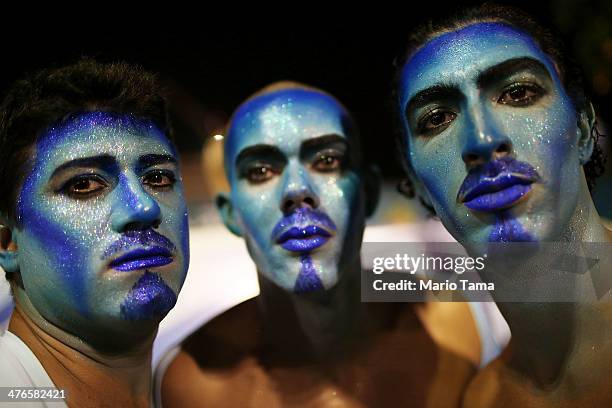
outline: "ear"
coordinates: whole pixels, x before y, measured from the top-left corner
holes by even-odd
[[[0,265],[6,273],[14,273],[19,271],[19,268],[17,256],[17,245],[13,240],[11,231],[8,227],[4,225],[0,225]]]
[[[370,165],[364,170],[363,177],[365,196],[365,205],[366,217],[372,216],[376,209],[380,198],[382,180],[381,173],[378,167],[374,165]]]
[[[584,110],[580,112],[578,120],[578,150],[580,157],[580,163],[583,165],[589,161],[591,157],[594,148],[595,138],[591,137],[596,125],[596,115],[592,104],[588,102]]]
[[[432,201],[428,191],[424,187],[414,172],[411,166],[404,166],[407,173],[407,177],[398,184],[397,188],[399,192],[403,195],[408,198],[413,198],[418,197],[421,202],[426,206],[433,209]]]
[[[217,208],[226,227],[234,234],[240,237],[242,236],[241,230],[238,225],[236,221],[233,206],[229,197],[228,193],[219,193],[216,198],[216,204]]]

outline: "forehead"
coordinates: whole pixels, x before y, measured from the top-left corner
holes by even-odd
[[[165,154],[176,156],[173,146],[163,132],[151,121],[138,119],[130,115],[117,115],[100,112],[92,112],[81,115],[57,126],[51,128],[39,137],[36,144],[36,164],[48,167],[53,167],[74,159],[102,155],[108,155],[116,157],[120,161],[150,153]]]
[[[490,67],[512,58],[531,57],[543,63],[552,74],[553,68],[550,60],[541,50],[532,37],[521,31],[501,23],[477,23],[452,32],[445,33],[429,41],[413,55],[403,67],[400,79],[400,103],[403,108],[411,96],[422,90],[438,84],[451,85],[472,84],[471,79],[475,79],[479,73]]]
[[[319,92],[299,89],[277,91],[257,97],[247,102],[238,109],[233,118],[226,142],[225,151],[226,159],[231,159],[246,147],[258,144],[266,144],[278,147],[280,150],[288,152],[298,148],[303,141],[316,137],[331,134],[336,134],[342,137],[349,137],[346,127],[348,115],[344,108],[333,97]]]

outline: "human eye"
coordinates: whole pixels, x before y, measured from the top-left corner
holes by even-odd
[[[88,174],[86,175],[80,175],[72,178],[63,184],[59,190],[62,193],[70,197],[77,199],[86,199],[101,194],[110,184],[102,177],[96,174]]]
[[[344,163],[344,155],[341,153],[334,150],[327,150],[329,151],[318,152],[315,158],[310,166],[315,170],[324,173],[340,171],[343,167]]]
[[[249,183],[254,184],[260,184],[265,182],[269,180],[279,173],[272,165],[265,163],[255,163],[245,168],[242,172],[242,178],[247,179]]]
[[[158,169],[150,171],[143,175],[141,179],[143,184],[152,188],[156,190],[168,190],[172,188],[176,182],[176,177],[173,171],[167,170],[160,170]]]
[[[533,83],[514,83],[503,90],[497,101],[499,104],[508,105],[514,107],[523,107],[530,106],[542,97],[545,93],[542,87]]]
[[[417,134],[425,136],[431,136],[440,133],[446,129],[457,116],[456,112],[443,108],[436,108],[427,112],[418,119],[417,124]]]

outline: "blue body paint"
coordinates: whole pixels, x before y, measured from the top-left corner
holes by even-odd
[[[175,298],[185,278],[189,260],[187,210],[185,204],[175,148],[154,123],[127,115],[121,115],[104,112],[91,112],[74,116],[50,129],[38,138],[31,172],[27,174],[17,200],[17,226],[12,235],[18,247],[18,262],[26,293],[33,305],[44,318],[67,331],[86,337],[85,330],[125,331],[118,323],[127,316],[132,320],[155,315],[150,324],[156,325]],[[175,181],[170,187],[159,187],[147,181],[151,174],[172,174]],[[126,313],[123,309],[135,310],[135,298],[157,302],[162,300],[160,305],[139,306],[142,311]],[[93,194],[75,194],[75,189],[90,188]],[[148,269],[151,276],[144,277],[144,269]]]
[[[304,254],[300,256],[301,267],[300,272],[296,281],[294,289],[294,292],[299,294],[306,293],[325,289],[318,276],[316,269],[313,264],[310,255]]]
[[[491,231],[488,241],[491,242],[537,242],[536,238],[525,229],[519,221],[508,212],[502,212],[496,215],[495,223]]]
[[[120,308],[122,317],[126,320],[146,320],[164,317],[175,305],[177,298],[174,292],[163,280],[158,274],[153,273],[146,271],[136,283],[126,297]]]
[[[259,272],[267,278],[288,291],[317,290],[332,288],[337,282],[339,271],[346,269],[344,262],[353,262],[358,258],[364,224],[363,191],[357,166],[361,164],[358,150],[353,139],[354,125],[343,106],[332,97],[319,91],[290,88],[269,92],[249,100],[239,107],[232,117],[224,147],[226,173],[231,186],[230,200],[233,214]],[[316,162],[322,157],[339,157],[345,164],[330,171],[318,169]],[[264,181],[252,182],[246,175],[251,167],[261,174],[270,175]],[[285,203],[293,203],[288,209]]]
[[[105,260],[119,252],[124,251],[132,247],[147,246],[157,246],[165,249],[170,252],[174,251],[176,248],[174,244],[167,238],[151,228],[144,230],[129,230],[124,232],[117,241],[113,242],[104,252],[101,260]]]
[[[284,217],[277,223],[272,232],[272,240],[278,242],[285,250],[296,252],[309,252],[325,244],[332,235],[331,231],[335,231],[336,227],[332,220],[324,213],[306,208],[298,208],[296,211]]]
[[[410,57],[402,69],[398,93],[398,101],[407,140],[406,156],[425,197],[432,205],[445,226],[454,237],[461,242],[554,240],[565,230],[576,208],[584,183],[580,160],[583,148],[579,143],[580,132],[577,113],[571,99],[566,92],[553,63],[528,34],[502,23],[477,23],[438,36],[427,42]]]
[[[465,206],[473,210],[485,212],[497,212],[514,204],[531,190],[531,184],[537,182],[540,178],[536,170],[527,163],[520,162],[510,157],[505,157],[498,160],[494,160],[470,170],[459,190],[458,201],[463,202]]]

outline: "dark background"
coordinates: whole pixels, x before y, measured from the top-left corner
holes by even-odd
[[[125,60],[139,64],[160,74],[169,90],[179,150],[185,155],[198,152],[207,138],[220,131],[227,117],[246,96],[271,82],[283,79],[292,79],[323,88],[338,97],[352,111],[360,125],[368,158],[379,164],[386,179],[401,178],[401,167],[397,164],[390,87],[393,70],[392,62],[414,25],[460,4],[478,4],[474,2],[431,1],[417,8],[407,3],[403,9],[388,9],[384,12],[367,12],[367,18],[358,19],[346,16],[322,17],[324,10],[300,12],[298,7],[277,17],[251,18],[247,25],[231,13],[191,16],[187,9],[181,19],[166,17],[133,19],[124,16],[121,12],[111,13],[100,22],[80,18],[78,24],[67,24],[53,20],[43,28],[32,25],[5,36],[0,89],[3,93],[7,86],[26,72],[72,61],[82,55],[95,57],[103,61]],[[533,14],[544,23],[553,26],[558,30],[584,70],[587,85],[603,123],[612,123],[611,94],[612,88],[612,1],[532,1],[497,2],[515,5]],[[249,12],[236,6],[235,13],[249,18]]]

